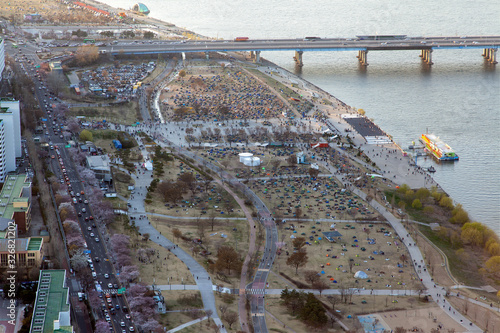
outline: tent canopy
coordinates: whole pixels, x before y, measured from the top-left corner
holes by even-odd
[[[367,279],[368,277],[368,276],[365,272],[361,271],[357,271],[354,276],[355,278],[362,279]]]

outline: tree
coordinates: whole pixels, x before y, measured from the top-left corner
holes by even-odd
[[[224,315],[223,319],[228,323],[229,327],[230,330],[232,326],[238,319],[238,315],[236,312],[232,311],[227,311]]]
[[[293,247],[298,250],[301,250],[306,243],[306,241],[304,237],[296,237],[298,238],[294,238],[292,242]]]
[[[156,34],[150,31],[146,31],[145,33],[144,31],[143,38],[146,39],[151,39],[155,38],[156,35],[154,35]]]
[[[319,169],[311,168],[309,168],[308,172],[311,177],[313,178],[317,178],[317,176],[318,176],[320,172]]]
[[[177,239],[178,242],[178,239],[182,237],[182,232],[177,228],[176,228],[172,229],[173,236]]]
[[[422,208],[422,204],[420,200],[417,198],[413,200],[412,204],[412,208],[416,209],[420,209]]]
[[[98,333],[109,333],[110,329],[110,324],[103,319],[101,319],[97,321],[95,327],[95,332]]]
[[[179,176],[178,180],[184,183],[186,186],[188,188],[194,193],[196,183],[196,179],[193,174],[194,173],[183,173]]]
[[[299,314],[299,318],[304,321],[307,325],[315,328],[319,328],[324,326],[328,323],[328,319],[325,313],[325,310],[320,302],[316,298],[312,293],[307,293],[305,303]]]
[[[215,264],[218,270],[227,269],[229,275],[231,273],[231,269],[238,271],[240,270],[242,265],[240,256],[235,250],[235,249],[229,246],[221,246],[218,251],[217,256],[217,260]]]
[[[183,69],[179,71],[179,75],[182,79],[183,78],[186,76],[186,71]]]
[[[75,57],[77,62],[80,66],[85,65],[92,64],[98,59],[99,55],[98,47],[94,45],[83,45],[78,47],[76,53]]]
[[[335,307],[340,301],[340,297],[337,295],[330,295],[326,297],[328,301],[332,306],[332,310],[335,311]]]
[[[289,156],[286,160],[287,161],[289,165],[295,166],[297,163],[297,158],[295,154],[293,154]]]
[[[79,137],[81,141],[93,141],[93,137],[92,133],[88,130],[85,129],[81,131]]]
[[[328,289],[328,284],[321,279],[319,279],[313,283],[313,289],[318,290],[319,294],[320,292],[320,298],[322,295],[322,291],[326,289]]]
[[[486,270],[491,273],[495,275],[499,275],[500,273],[500,256],[494,256],[492,257],[486,261],[485,266]]]
[[[298,274],[298,269],[299,267],[303,267],[307,262],[308,261],[308,257],[305,250],[303,249],[301,250],[293,253],[286,261],[287,265],[294,267],[296,270],[296,274]]]
[[[310,270],[308,270],[304,272],[304,276],[305,280],[311,284],[312,285],[320,279],[320,277],[316,271]]]

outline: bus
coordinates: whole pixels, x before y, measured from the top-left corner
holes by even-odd
[[[93,44],[95,43],[95,40],[93,39],[87,38],[82,41],[86,44],[90,43]]]
[[[237,37],[233,40],[236,42],[242,42],[247,41],[250,39],[247,37]]]
[[[314,41],[319,40],[322,38],[318,37],[306,37],[305,36],[304,41]]]

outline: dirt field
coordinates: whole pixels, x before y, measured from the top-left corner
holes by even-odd
[[[421,308],[377,313],[366,316],[362,316],[360,319],[363,323],[366,319],[365,326],[364,324],[365,329],[370,329],[373,327],[372,320],[377,319],[384,326],[391,330],[394,330],[398,327],[402,327],[410,331],[417,332],[431,332],[432,329],[438,329],[441,325],[441,330],[445,331],[450,330],[455,330],[455,332],[464,332],[468,331],[458,324],[441,309],[436,306]]]
[[[360,224],[336,223],[333,231],[338,231],[342,236],[335,238],[336,243],[330,243],[321,232],[331,232],[331,223],[325,222],[308,222],[304,223],[286,222],[279,233],[279,240],[284,243],[281,247],[281,252],[274,263],[273,270],[276,274],[283,273],[292,278],[304,282],[303,273],[307,270],[315,270],[323,276],[323,280],[334,288],[338,288],[338,283],[352,283],[354,288],[403,290],[420,288],[420,282],[416,280],[413,265],[402,262],[402,256],[408,257],[406,247],[401,246],[398,240],[394,238],[392,230],[388,224]],[[295,274],[295,268],[287,265],[286,262],[289,254],[293,253],[292,242],[292,237],[305,237],[309,244],[305,246],[309,258],[307,264],[298,270],[298,275]],[[355,272],[361,270],[368,274],[368,279],[357,279],[353,278]],[[351,273],[349,266],[350,259],[354,259]],[[363,230],[370,230],[367,235]],[[382,233],[381,228],[385,228]]]
[[[117,124],[130,125],[138,121],[142,120],[137,103],[138,102],[132,101],[122,105],[106,106],[101,107],[97,105],[90,107],[80,107],[70,108],[66,114],[69,116],[85,116],[89,120],[101,121],[103,119]]]

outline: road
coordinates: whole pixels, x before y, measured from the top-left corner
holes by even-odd
[[[283,39],[251,40],[239,42],[230,40],[188,41],[181,42],[159,41],[151,41],[120,43],[98,48],[102,51],[116,55],[121,54],[148,54],[165,53],[200,52],[258,51],[360,51],[411,50],[434,49],[471,49],[498,48],[500,44],[500,36],[469,36],[461,37],[455,36],[453,37],[409,37],[405,39],[385,40],[359,40],[355,38],[327,38],[314,40],[296,39]]]
[[[39,63],[38,57],[34,53],[36,48],[29,44],[25,47],[17,49],[7,48],[8,53],[13,53],[20,63],[21,67],[28,76],[32,78],[35,85],[34,93],[45,116],[43,136],[49,144],[49,164],[53,173],[61,183],[67,185],[69,194],[72,198],[82,232],[87,245],[88,263],[91,270],[96,288],[102,289],[104,294],[109,292],[111,301],[106,301],[103,294],[102,309],[93,309],[104,319],[106,312],[110,313],[109,320],[113,328],[113,332],[131,331],[135,330],[133,321],[125,317],[129,315],[122,309],[128,310],[128,305],[125,297],[111,297],[114,292],[119,288],[120,284],[116,276],[106,248],[99,229],[99,216],[94,215],[92,209],[87,201],[82,183],[66,148],[66,139],[61,132],[61,128],[64,124],[62,119],[53,114],[54,95],[50,92],[38,76],[36,67]],[[77,311],[77,321],[81,331],[88,331],[89,327],[88,318],[80,318]],[[81,291],[78,283],[69,283],[71,299],[74,300],[77,293]]]

